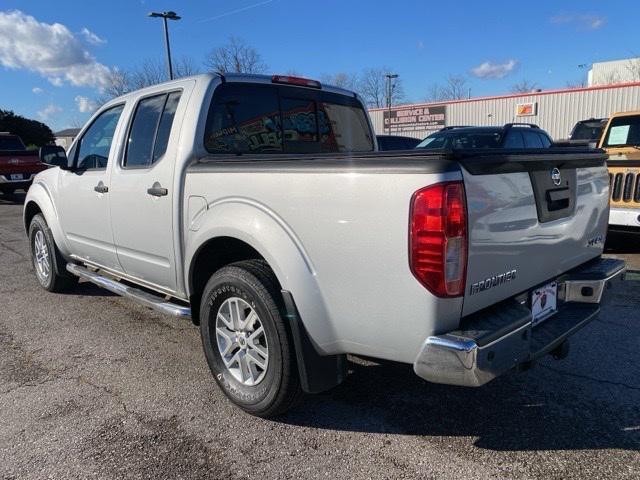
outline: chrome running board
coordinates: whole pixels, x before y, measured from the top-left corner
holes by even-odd
[[[70,273],[95,284],[118,295],[132,299],[140,304],[162,313],[173,316],[182,317],[191,317],[191,309],[185,306],[170,302],[161,297],[131,286],[126,285],[116,280],[106,277],[77,264],[67,263],[66,268]]]

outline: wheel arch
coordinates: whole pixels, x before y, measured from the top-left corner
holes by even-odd
[[[207,258],[208,266],[220,268],[226,264],[251,258],[262,258],[273,271],[282,290],[291,293],[299,310],[301,320],[318,352],[323,353],[323,345],[335,342],[334,331],[313,264],[301,241],[289,225],[265,206],[243,199],[232,199],[209,205],[199,218],[196,226],[189,229],[187,236],[185,262],[185,283],[192,307],[199,310],[199,296],[202,292],[199,288],[205,276],[204,284],[216,269],[201,267]],[[227,254],[215,254],[216,247],[223,247]]]
[[[47,188],[41,183],[34,183],[29,189],[25,201],[23,211],[23,223],[26,233],[28,234],[30,224],[34,216],[38,214],[42,214],[52,234],[57,247],[61,254],[67,258],[70,253],[66,243],[64,234],[59,221],[59,217],[51,195]]]
[[[224,266],[243,260],[264,258],[258,251],[246,242],[230,236],[219,236],[208,239],[197,248],[191,259],[187,272],[187,286],[192,312],[192,319],[195,325],[199,324],[199,312],[201,295],[210,276]]]

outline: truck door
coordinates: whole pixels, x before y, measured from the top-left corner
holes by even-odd
[[[179,131],[176,113],[180,104],[181,89],[151,95],[138,100],[126,136],[125,148],[121,159],[113,167],[111,194],[111,221],[118,259],[125,273],[161,291],[174,292],[176,288],[176,277],[173,226],[177,220],[174,216],[174,173]]]
[[[117,153],[117,139],[121,130],[118,128],[124,104],[109,108],[99,114],[70,151],[69,156],[75,167],[73,171],[62,170],[59,177],[58,196],[60,203],[59,213],[62,227],[72,254],[76,255],[95,264],[115,270],[120,270],[115,250],[111,229],[109,214],[110,180],[111,176],[110,165],[114,163]]]

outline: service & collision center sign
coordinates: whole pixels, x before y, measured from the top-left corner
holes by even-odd
[[[441,106],[397,108],[390,111],[386,110],[383,113],[385,132],[387,132],[391,123],[391,133],[402,132],[419,131],[429,133],[439,130],[445,126],[446,118],[446,105]]]

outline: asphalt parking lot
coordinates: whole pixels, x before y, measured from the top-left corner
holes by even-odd
[[[640,274],[632,273],[600,318],[573,337],[569,359],[559,362],[547,358],[528,372],[509,374],[477,390],[427,384],[415,376],[409,366],[367,363],[353,358],[351,375],[344,384],[325,394],[308,397],[296,409],[278,420],[254,419],[231,406],[212,381],[202,353],[198,329],[187,322],[162,316],[86,283],[71,294],[50,294],[39,289],[31,268],[21,218],[23,196],[0,197],[0,478],[352,478],[640,478]],[[609,255],[624,255],[632,269],[640,270],[640,241],[617,237],[607,247]]]

